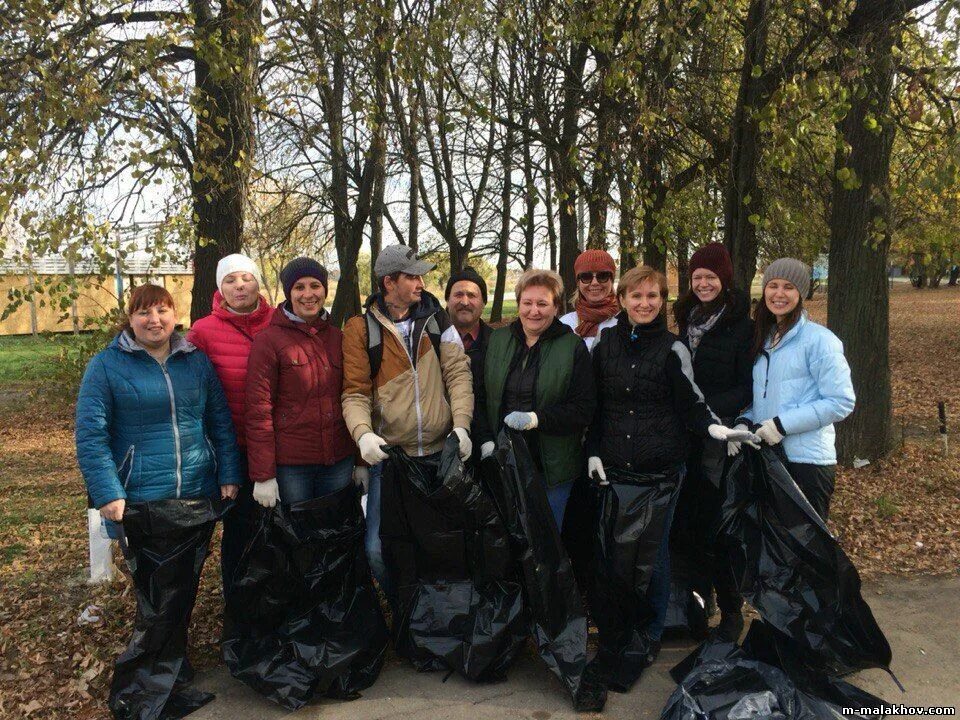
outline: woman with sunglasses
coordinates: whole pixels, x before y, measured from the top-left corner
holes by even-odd
[[[620,310],[614,290],[614,279],[616,268],[613,258],[605,250],[591,249],[579,254],[574,266],[577,284],[577,292],[573,299],[574,311],[561,316],[560,321],[573,329],[575,333],[583,339],[589,351],[593,347],[602,329],[615,325],[614,317]]]

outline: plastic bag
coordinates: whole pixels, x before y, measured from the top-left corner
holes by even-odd
[[[540,656],[569,691],[578,710],[600,711],[605,704],[607,691],[593,665],[588,666],[586,660],[587,623],[570,561],[565,551],[547,499],[545,482],[535,467],[525,441],[520,433],[505,429],[500,432],[496,453],[482,462],[483,481],[493,497],[506,526],[522,572],[525,595],[531,626]]]
[[[647,593],[659,549],[663,539],[669,507],[679,489],[679,474],[636,474],[607,470],[607,484],[598,487],[600,508],[595,531],[596,577],[588,594],[591,607],[599,609],[594,614],[600,637],[599,666],[608,685],[618,691],[626,693],[647,666],[646,659],[652,644],[644,630],[654,618],[654,611],[647,597]]]
[[[784,670],[756,659],[733,643],[706,643],[671,670],[671,674],[679,685],[669,699],[660,716],[661,720],[839,720],[861,715],[842,714],[842,708],[880,707],[886,704],[882,700],[843,681],[825,679],[816,690],[789,676]]]
[[[117,720],[169,720],[186,716],[215,697],[185,686],[192,678],[193,672],[186,658],[187,630],[212,532],[226,506],[217,499],[177,499],[126,504],[119,541],[132,576],[137,603],[134,632],[127,648],[116,662],[108,704]]]
[[[395,650],[421,670],[452,670],[474,681],[501,680],[525,641],[527,633],[522,590],[505,529],[489,496],[460,459],[458,439],[452,434],[438,458],[412,458],[396,447],[390,450],[391,459],[385,464],[381,488],[381,534],[384,558],[398,586],[399,612],[394,622]]]
[[[353,484],[323,497],[266,510],[261,508],[256,532],[240,560],[233,588],[228,598],[222,655],[234,677],[291,711],[318,697],[351,699],[377,679],[384,660],[388,635],[363,548],[364,525],[357,489]]]
[[[720,532],[730,544],[730,560],[742,595],[778,633],[771,636],[772,652],[793,658],[813,672],[836,677],[873,666],[889,670],[892,650],[862,596],[859,574],[770,447],[755,451],[745,448],[730,467]]]

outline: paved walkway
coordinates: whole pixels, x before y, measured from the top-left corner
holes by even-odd
[[[444,683],[442,673],[418,673],[397,658],[389,662],[375,685],[354,702],[323,701],[291,714],[233,680],[223,668],[201,676],[198,686],[217,693],[217,700],[191,716],[191,720],[237,720],[291,717],[322,720],[510,720],[517,717],[532,720],[558,720],[576,717],[561,686],[532,653],[526,653],[511,670],[508,681],[492,685],[475,685],[453,675]],[[918,579],[889,578],[864,587],[864,593],[894,650],[893,669],[908,691],[902,695],[884,671],[871,670],[852,677],[851,682],[889,701],[912,706],[957,705],[960,701],[960,578]],[[578,716],[631,720],[655,720],[675,687],[667,671],[691,651],[692,643],[666,644],[656,665],[649,669],[628,695],[611,694],[603,714]]]

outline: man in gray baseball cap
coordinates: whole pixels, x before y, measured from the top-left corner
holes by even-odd
[[[367,298],[364,315],[351,318],[344,327],[342,408],[346,424],[370,469],[356,468],[355,481],[368,486],[366,549],[371,569],[394,606],[397,594],[383,559],[380,537],[380,479],[386,454],[382,447],[398,445],[409,455],[422,458],[438,457],[448,436],[457,436],[461,458],[469,459],[473,446],[469,435],[474,405],[472,374],[462,341],[437,298],[425,290],[422,276],[436,265],[419,258],[413,249],[401,244],[385,247],[373,263],[380,290]]]
[[[379,280],[397,273],[403,273],[414,276],[421,276],[436,268],[435,264],[419,258],[413,248],[401,244],[389,246],[383,249],[376,258],[374,265],[374,272]]]

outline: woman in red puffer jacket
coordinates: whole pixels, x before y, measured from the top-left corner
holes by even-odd
[[[343,380],[342,331],[332,323],[323,306],[327,295],[327,270],[310,258],[295,258],[281,272],[280,277],[287,300],[279,306],[268,328],[256,338],[251,355],[247,381],[245,423],[251,479],[254,483],[253,498],[265,507],[273,507],[278,502],[293,504],[335,492],[350,483],[353,475],[355,446],[343,419],[341,400]]]
[[[210,358],[225,393],[240,448],[242,483],[234,507],[224,518],[221,552],[221,565],[225,595],[229,592],[236,566],[251,534],[253,509],[252,486],[249,481],[244,422],[244,411],[248,362],[255,336],[268,327],[275,310],[259,292],[259,271],[255,263],[245,255],[233,254],[220,259],[217,268],[217,284],[219,289],[214,293],[211,314],[194,322],[187,339]]]

